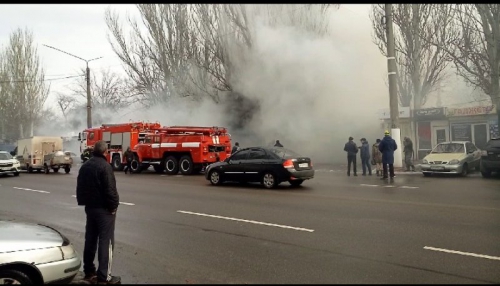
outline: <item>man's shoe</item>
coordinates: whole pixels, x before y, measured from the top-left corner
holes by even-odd
[[[119,276],[112,276],[110,280],[106,281],[98,281],[97,284],[121,284],[121,277]]]
[[[97,282],[97,277],[96,273],[88,273],[87,275],[86,273],[83,279],[83,280],[88,282],[92,284],[96,284]]]

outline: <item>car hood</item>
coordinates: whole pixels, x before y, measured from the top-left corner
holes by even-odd
[[[459,153],[440,153],[436,154],[430,154],[423,158],[426,160],[430,162],[437,161],[449,161],[454,159],[461,160],[465,157],[465,154]]]
[[[222,166],[228,165],[227,164],[227,163],[223,161],[218,161],[220,162],[216,162],[209,165],[208,167],[211,168]]]
[[[30,249],[55,247],[63,245],[63,238],[59,232],[46,226],[41,225],[8,221],[0,221],[0,253],[25,250]]]

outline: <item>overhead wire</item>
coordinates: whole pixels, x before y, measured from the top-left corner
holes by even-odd
[[[16,80],[0,81],[0,83],[18,83],[35,82],[41,82],[59,80],[73,78],[85,76],[86,75],[73,75],[75,76],[70,76],[57,78],[40,80]]]

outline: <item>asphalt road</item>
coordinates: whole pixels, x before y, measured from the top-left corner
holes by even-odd
[[[266,190],[257,185],[243,185],[235,184],[219,187],[212,186],[201,176],[165,176],[149,173],[126,175],[120,172],[116,174],[121,203],[117,215],[115,256],[113,260],[113,275],[121,275],[123,283],[250,283],[267,284],[298,283],[302,284],[327,283],[500,283],[500,178],[484,179],[475,173],[466,178],[441,176],[427,178],[418,173],[398,174],[393,182],[385,182],[374,176],[346,177],[344,170],[328,168],[316,172],[316,177],[299,188],[290,188],[286,182],[275,190]],[[69,174],[23,174],[19,177],[0,177],[0,218],[44,223],[56,227],[68,236],[81,255],[83,248],[85,218],[84,209],[76,205],[75,190],[77,168]]]

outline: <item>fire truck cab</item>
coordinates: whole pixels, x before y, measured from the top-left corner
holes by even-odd
[[[224,160],[231,155],[231,140],[226,128],[220,127],[171,126],[158,129],[156,133],[150,133],[146,134],[144,142],[136,145],[133,149],[134,158],[131,163],[131,169],[133,173],[138,173],[152,165],[157,173],[161,173],[165,172],[169,175],[176,175],[179,171],[184,175],[188,175],[199,173],[203,167],[215,162]]]

